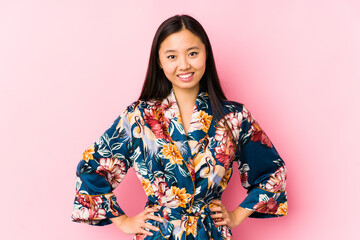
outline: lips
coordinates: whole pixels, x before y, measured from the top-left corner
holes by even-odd
[[[189,73],[176,75],[178,76],[178,77],[183,79],[187,79],[193,75],[195,73],[193,72]]]

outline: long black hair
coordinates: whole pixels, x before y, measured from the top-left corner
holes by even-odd
[[[171,82],[166,77],[162,69],[160,69],[159,60],[159,54],[158,54],[161,43],[170,35],[180,31],[185,28],[200,38],[205,46],[207,59],[206,60],[206,66],[204,74],[200,81],[200,87],[208,93],[214,117],[219,118],[223,115],[223,111],[221,107],[220,100],[227,100],[227,99],[221,87],[218,76],[211,46],[209,39],[202,25],[194,18],[188,15],[176,15],[169,18],[160,25],[155,34],[152,44],[146,76],[139,99],[139,100],[162,99],[168,96],[172,87]]]

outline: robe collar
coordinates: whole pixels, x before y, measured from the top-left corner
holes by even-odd
[[[183,125],[181,119],[179,107],[176,98],[173,87],[167,97],[163,99],[161,105],[163,113],[163,118],[168,131],[170,137],[174,144],[176,145],[185,161],[188,163],[198,152],[200,148],[203,143],[206,136],[211,125],[213,116],[209,97],[207,92],[200,87],[195,103],[193,110],[192,117],[187,136],[185,133]]]

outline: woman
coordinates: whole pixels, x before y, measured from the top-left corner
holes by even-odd
[[[105,225],[113,222],[123,233],[136,234],[135,239],[231,239],[231,229],[239,225],[246,217],[265,218],[287,215],[286,180],[286,169],[285,164],[267,136],[245,106],[239,103],[226,100],[220,85],[209,40],[202,26],[193,18],[187,15],[176,15],[163,22],[158,29],[153,40],[146,77],[139,100],[135,101],[124,110],[111,126],[90,148],[85,151],[77,169],[77,184],[75,201],[72,219],[77,222],[83,222],[93,225]],[[121,181],[130,167],[133,167],[148,197],[148,201],[144,210],[134,217],[127,216],[116,202],[116,198],[112,192]],[[232,161],[237,161],[241,176],[241,184],[249,191],[246,197],[233,212],[229,210],[221,203],[221,197],[232,174]]]

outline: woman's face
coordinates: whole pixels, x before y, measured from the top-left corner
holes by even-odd
[[[159,50],[159,61],[166,77],[172,84],[174,90],[187,89],[199,89],[200,80],[205,72],[206,62],[206,51],[205,46],[199,38],[187,29],[184,29],[170,35],[161,43]]]

